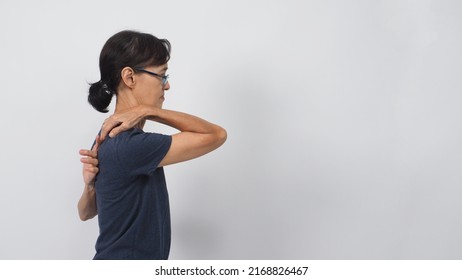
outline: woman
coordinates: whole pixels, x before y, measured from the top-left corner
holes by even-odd
[[[100,55],[100,64],[101,80],[90,86],[88,100],[95,109],[105,113],[113,95],[116,96],[115,114],[106,120],[91,150],[81,150],[85,188],[78,204],[79,216],[83,221],[98,215],[100,233],[96,243],[96,254],[93,259],[168,259],[170,245],[170,222],[169,203],[163,168],[168,165],[196,158],[214,150],[225,142],[227,135],[223,128],[194,116],[179,112],[161,109],[165,99],[164,94],[170,87],[166,73],[170,56],[170,43],[148,34],[131,31],[122,31],[112,36],[105,44]],[[143,127],[146,121],[155,121],[178,129],[180,132],[171,136],[144,132]]]

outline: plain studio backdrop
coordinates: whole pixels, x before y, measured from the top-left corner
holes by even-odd
[[[97,218],[83,223],[79,220],[76,205],[83,189],[79,148],[89,148],[107,114],[98,113],[87,102],[88,83],[99,80],[98,56],[104,43],[110,36],[123,29],[133,29],[169,39],[174,47],[169,67],[171,90],[166,93],[165,108],[194,114],[221,125],[228,130],[228,140],[220,149],[199,159],[165,168],[172,212],[172,259],[462,259],[462,171],[461,125],[462,83],[462,1],[235,1],[4,1],[0,3],[1,52],[0,59],[2,138],[0,205],[0,259],[92,259],[98,232]],[[171,134],[176,130],[150,122],[145,130]]]

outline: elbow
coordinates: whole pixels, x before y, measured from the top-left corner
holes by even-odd
[[[211,133],[207,135],[206,134],[207,138],[204,138],[203,146],[205,149],[204,153],[199,154],[201,155],[210,152],[218,148],[223,145],[227,138],[227,134],[226,130],[218,126],[216,126],[215,130]]]
[[[222,145],[226,142],[227,138],[227,131],[223,128],[220,127],[220,128],[217,133],[217,141],[218,147]]]
[[[82,221],[86,221],[91,219],[95,217],[97,215],[88,214],[90,213],[85,214],[79,213],[80,220]]]
[[[88,213],[86,214],[79,212],[79,216],[81,221],[86,221],[92,218]]]
[[[97,211],[90,209],[85,209],[80,207],[80,204],[78,207],[78,211],[79,217],[81,221],[85,221],[89,220],[93,218],[97,215]]]

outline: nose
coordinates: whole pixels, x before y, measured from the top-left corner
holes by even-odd
[[[170,84],[168,81],[164,86],[164,90],[169,90],[170,88]]]

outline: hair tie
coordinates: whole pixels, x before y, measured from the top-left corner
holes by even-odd
[[[112,93],[109,89],[106,83],[104,83],[103,82],[102,87],[108,95],[112,95]]]

